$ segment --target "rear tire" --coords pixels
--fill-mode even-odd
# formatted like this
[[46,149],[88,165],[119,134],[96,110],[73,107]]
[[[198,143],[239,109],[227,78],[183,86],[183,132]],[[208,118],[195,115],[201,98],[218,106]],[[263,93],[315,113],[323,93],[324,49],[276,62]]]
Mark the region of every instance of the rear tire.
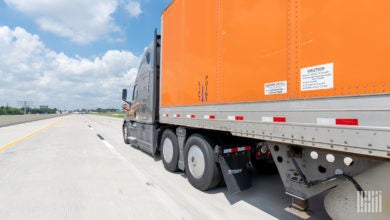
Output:
[[186,143],[185,148],[185,172],[191,185],[198,189],[204,191],[216,187],[220,183],[221,179],[220,170],[216,163],[215,158],[213,147],[210,145],[210,141],[203,136],[199,134],[195,134],[190,136]]
[[171,172],[176,172],[178,169],[179,152],[178,139],[176,135],[172,130],[168,129],[163,132],[163,134],[161,140],[160,149],[162,161],[164,165],[165,169]]
[[128,122],[125,122],[123,125],[122,131],[123,135],[124,142],[125,144],[129,144],[130,143],[128,139],[128,127],[127,129]]

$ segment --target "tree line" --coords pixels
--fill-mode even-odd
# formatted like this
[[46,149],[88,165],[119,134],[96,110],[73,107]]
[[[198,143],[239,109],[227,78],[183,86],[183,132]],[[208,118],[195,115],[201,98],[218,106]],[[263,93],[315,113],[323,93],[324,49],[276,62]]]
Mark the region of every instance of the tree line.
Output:
[[7,106],[0,106],[0,115],[20,115],[24,114],[24,110],[22,109],[15,108]]
[[[17,108],[6,106],[0,106],[0,115],[23,115],[24,113],[24,108]],[[52,108],[27,108],[26,111],[26,113],[31,114],[53,114],[57,113],[57,109],[56,108],[50,109]]]

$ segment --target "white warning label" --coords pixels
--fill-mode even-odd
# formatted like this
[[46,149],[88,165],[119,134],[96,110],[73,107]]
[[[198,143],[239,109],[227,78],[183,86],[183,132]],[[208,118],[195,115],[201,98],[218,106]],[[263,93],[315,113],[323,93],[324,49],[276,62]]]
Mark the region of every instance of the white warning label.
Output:
[[283,94],[287,93],[287,81],[279,81],[281,82],[266,83],[264,86],[265,91],[265,95]]
[[301,69],[301,91],[319,90],[324,89],[329,89],[333,88],[334,79],[333,68],[333,63],[329,63],[327,64],[310,67],[304,68]]

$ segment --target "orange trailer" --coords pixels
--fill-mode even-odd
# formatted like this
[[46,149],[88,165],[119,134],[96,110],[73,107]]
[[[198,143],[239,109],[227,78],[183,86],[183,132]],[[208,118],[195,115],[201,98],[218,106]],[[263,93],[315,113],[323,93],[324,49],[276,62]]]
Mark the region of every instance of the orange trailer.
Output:
[[353,2],[333,0],[327,1],[288,1],[284,0],[264,1],[232,1],[228,0],[194,1],[177,0],[163,13],[162,52],[162,87],[161,107],[232,103],[271,101],[386,94],[390,92],[390,76],[387,72],[390,55],[390,22],[386,15],[390,6],[390,2],[385,0],[372,2],[362,0]]

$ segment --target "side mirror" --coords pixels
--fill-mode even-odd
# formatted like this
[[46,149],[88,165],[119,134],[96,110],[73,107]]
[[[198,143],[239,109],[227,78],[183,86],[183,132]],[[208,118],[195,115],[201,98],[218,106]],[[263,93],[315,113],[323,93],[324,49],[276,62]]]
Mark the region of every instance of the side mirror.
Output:
[[123,110],[128,111],[129,111],[130,107],[128,104],[124,104],[122,107]]
[[125,101],[127,100],[127,89],[123,89],[122,92],[122,100]]

